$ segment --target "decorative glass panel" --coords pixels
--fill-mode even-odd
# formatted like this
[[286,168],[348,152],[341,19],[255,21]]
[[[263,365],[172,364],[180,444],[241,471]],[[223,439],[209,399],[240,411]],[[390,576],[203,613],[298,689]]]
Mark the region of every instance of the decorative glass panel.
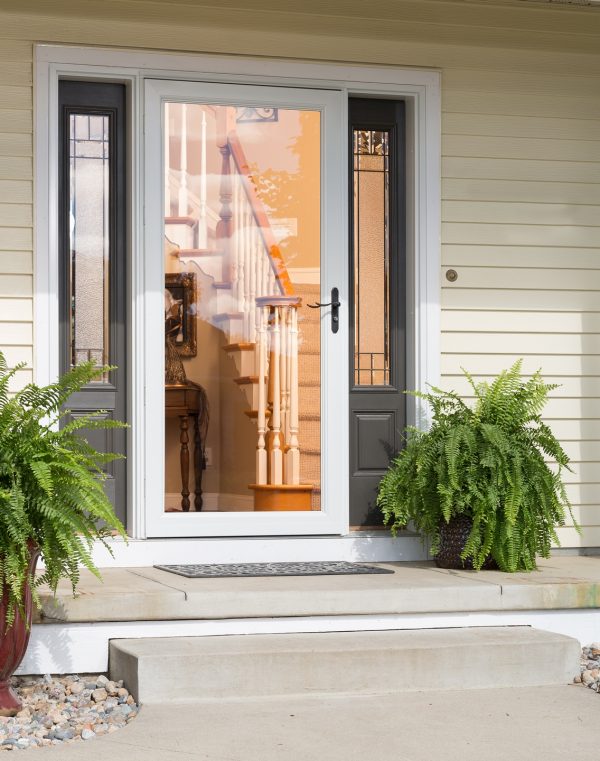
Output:
[[164,107],[165,138],[164,142],[165,382],[165,412],[166,416],[165,511],[171,512],[319,510],[321,481],[320,432],[320,311],[306,306],[320,299],[321,177],[321,115],[319,111],[232,105],[167,102]]
[[72,366],[89,359],[100,365],[107,364],[109,360],[109,222],[109,204],[110,196],[109,139],[110,119],[109,115],[70,114],[69,165],[69,210],[70,286],[70,361]]
[[355,386],[384,386],[390,383],[389,237],[389,132],[378,130],[354,130],[353,139],[354,230],[353,235],[354,259],[355,317],[354,380]]

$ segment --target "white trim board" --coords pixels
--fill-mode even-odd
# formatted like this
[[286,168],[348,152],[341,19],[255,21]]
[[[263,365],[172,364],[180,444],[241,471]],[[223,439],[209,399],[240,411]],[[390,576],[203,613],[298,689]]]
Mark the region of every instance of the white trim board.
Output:
[[[439,383],[440,341],[441,98],[441,77],[438,71],[388,67],[370,67],[231,56],[185,55],[36,44],[34,93],[35,129],[34,171],[35,175],[35,241],[34,264],[35,319],[34,368],[36,382],[42,384],[55,379],[58,371],[58,340],[57,151],[57,93],[59,77],[104,79],[128,83],[132,101],[130,124],[132,199],[130,214],[131,240],[129,354],[131,362],[129,457],[128,531],[139,540],[147,536],[145,508],[147,492],[145,472],[148,450],[154,443],[146,428],[145,411],[149,407],[143,370],[146,365],[145,348],[148,342],[143,315],[143,301],[135,296],[144,292],[142,236],[144,174],[140,140],[143,109],[143,81],[148,78],[193,81],[229,82],[336,90],[348,95],[368,95],[406,99],[407,106],[408,168],[410,204],[407,215],[409,269],[407,281],[408,325],[408,387],[424,390],[427,384]],[[422,409],[409,409],[409,422],[423,425],[425,421]]]
[[330,616],[257,619],[126,622],[112,622],[93,624],[41,624],[33,626],[29,647],[17,674],[60,673],[95,673],[108,671],[109,640],[129,638],[219,636],[262,634],[345,632],[472,627],[527,626],[573,637],[583,645],[600,640],[600,617],[597,610],[577,610],[492,611],[494,612],[410,614],[371,616]]

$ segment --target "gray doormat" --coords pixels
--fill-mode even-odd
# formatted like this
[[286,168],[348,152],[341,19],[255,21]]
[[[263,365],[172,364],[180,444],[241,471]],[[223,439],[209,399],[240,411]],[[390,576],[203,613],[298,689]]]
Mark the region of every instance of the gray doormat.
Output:
[[155,568],[190,578],[254,577],[273,576],[305,576],[338,575],[387,574],[393,574],[393,570],[379,567],[340,561],[326,562],[287,562],[263,563],[209,564],[154,565]]

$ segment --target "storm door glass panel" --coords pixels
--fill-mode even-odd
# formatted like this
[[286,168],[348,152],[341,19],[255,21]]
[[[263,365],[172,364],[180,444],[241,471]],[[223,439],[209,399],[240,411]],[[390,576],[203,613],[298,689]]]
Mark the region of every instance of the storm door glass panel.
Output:
[[[70,113],[69,118],[69,254],[70,258],[69,285],[70,319],[68,329],[71,366],[91,359],[98,365],[109,364],[109,317],[110,189],[111,185],[110,166],[110,116],[85,113]],[[107,374],[102,380],[108,381]]]
[[166,433],[165,512],[246,512],[319,510],[321,481],[320,434],[320,312],[306,305],[320,298],[321,180],[321,111],[214,103],[170,102],[163,103],[165,391]]
[[390,384],[390,318],[389,263],[390,252],[389,231],[390,197],[389,132],[385,130],[354,129],[353,134],[353,192],[354,212],[353,247],[355,304],[354,321],[354,386],[386,386]]

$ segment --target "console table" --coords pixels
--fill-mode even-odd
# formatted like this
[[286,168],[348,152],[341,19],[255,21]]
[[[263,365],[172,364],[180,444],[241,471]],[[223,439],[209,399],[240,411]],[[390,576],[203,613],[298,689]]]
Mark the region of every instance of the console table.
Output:
[[189,472],[190,462],[190,454],[188,445],[190,440],[189,431],[190,418],[192,419],[194,440],[193,460],[195,481],[194,504],[195,511],[201,511],[203,502],[202,497],[203,446],[200,433],[199,421],[204,397],[202,387],[190,381],[183,385],[165,385],[165,416],[169,418],[178,417],[180,426],[181,505],[182,510],[186,512],[190,510]]

